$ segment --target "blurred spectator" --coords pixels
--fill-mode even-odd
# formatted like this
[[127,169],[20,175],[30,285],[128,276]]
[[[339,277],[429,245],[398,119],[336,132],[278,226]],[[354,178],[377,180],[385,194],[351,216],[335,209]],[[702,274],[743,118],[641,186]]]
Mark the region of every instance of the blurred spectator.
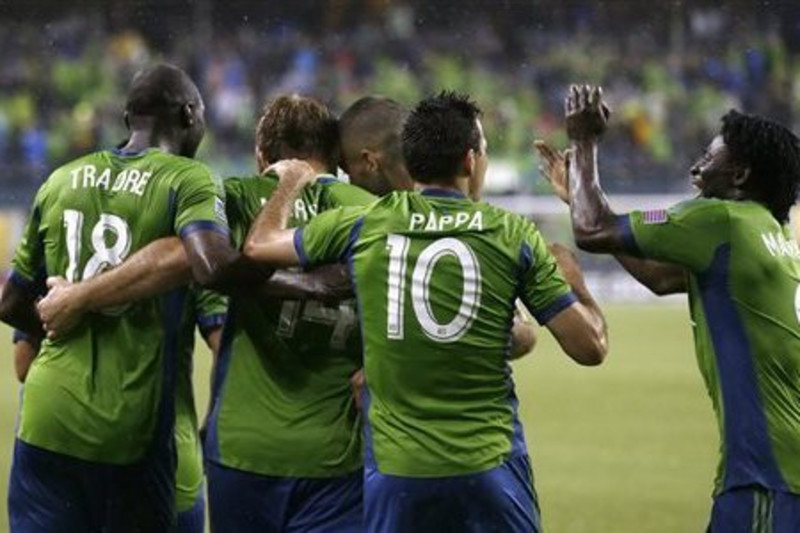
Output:
[[512,182],[524,192],[544,191],[529,144],[535,136],[563,143],[563,96],[568,82],[602,83],[616,115],[601,160],[610,192],[671,192],[687,190],[686,169],[693,156],[692,147],[704,145],[718,126],[718,119],[730,106],[771,116],[790,125],[800,101],[800,65],[789,25],[800,16],[800,7],[782,6],[779,14],[763,12],[764,7],[733,0],[721,4],[702,0],[691,8],[679,3],[606,2],[539,0],[524,2],[466,0],[456,6],[412,0],[328,0],[323,3],[268,3],[203,1],[173,6],[146,0],[125,8],[123,18],[113,13],[115,3],[92,13],[50,14],[60,3],[42,0],[15,18],[0,20],[0,39],[5,59],[0,65],[0,185],[34,188],[49,169],[92,148],[104,148],[122,141],[121,98],[133,72],[152,60],[168,60],[191,69],[203,83],[209,134],[200,154],[222,173],[250,172],[253,118],[265,100],[278,92],[299,92],[317,96],[340,110],[365,93],[382,93],[408,104],[444,88],[470,92],[482,106],[494,160],[503,160],[503,168],[521,178]]

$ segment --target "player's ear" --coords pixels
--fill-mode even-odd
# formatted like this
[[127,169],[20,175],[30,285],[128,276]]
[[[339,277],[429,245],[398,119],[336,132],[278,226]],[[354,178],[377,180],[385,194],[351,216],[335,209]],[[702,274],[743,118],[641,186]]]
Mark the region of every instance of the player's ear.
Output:
[[192,103],[186,103],[181,107],[180,114],[181,125],[185,128],[189,128],[193,126],[196,119],[194,112],[194,107]]
[[362,149],[360,155],[366,169],[371,173],[377,173],[379,166],[379,159],[378,155],[374,152],[368,149]]
[[733,185],[738,188],[742,188],[746,184],[750,177],[751,171],[749,167],[744,167],[743,169],[739,169],[733,176]]
[[477,155],[474,149],[469,149],[464,158],[463,163],[465,174],[471,176],[474,174],[476,167]]

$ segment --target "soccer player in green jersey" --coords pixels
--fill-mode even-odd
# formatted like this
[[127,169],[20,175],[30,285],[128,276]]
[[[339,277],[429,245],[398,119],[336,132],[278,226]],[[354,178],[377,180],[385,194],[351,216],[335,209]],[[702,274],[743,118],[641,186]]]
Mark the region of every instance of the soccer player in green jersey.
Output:
[[[175,495],[177,516],[176,533],[203,533],[205,520],[205,503],[202,454],[198,434],[197,420],[192,383],[192,374],[195,331],[195,323],[215,358],[218,352],[227,306],[226,298],[213,291],[195,288],[189,292],[184,311],[178,353],[177,388],[175,398],[175,444],[177,456],[177,464],[175,480]],[[33,338],[16,329],[13,336],[16,373],[20,383],[24,383],[28,370],[39,349],[40,339]]]
[[[209,420],[207,441],[211,527],[227,531],[260,531],[316,527],[361,530],[361,452],[360,423],[347,380],[361,364],[354,310],[347,304],[328,305],[318,301],[295,301],[315,295],[339,296],[341,289],[330,289],[320,276],[278,273],[285,284],[284,290],[265,293],[252,286],[232,292],[231,315],[214,381],[213,408]],[[335,205],[363,204],[375,199],[362,190],[338,181],[331,174],[338,158],[336,122],[326,107],[309,98],[280,97],[267,107],[258,125],[256,154],[261,172],[277,157],[302,156],[316,166],[318,179],[295,205],[295,221],[299,224]],[[78,302],[73,308],[81,310],[89,300],[97,307],[127,302],[109,298],[116,277],[145,281],[149,291],[187,259],[178,255],[176,260],[161,261],[161,268],[153,270],[135,256],[121,266],[85,283],[56,288]],[[278,184],[272,175],[226,179],[227,209],[234,241],[242,242],[252,220]],[[158,242],[141,251],[155,258],[161,253],[174,256],[174,243]],[[52,301],[39,306],[49,315],[53,312]],[[290,302],[274,298],[281,293],[294,299]]]
[[467,198],[467,191],[480,191],[487,162],[486,145],[477,107],[465,98],[447,92],[421,102],[410,115],[403,129],[403,152],[409,172],[421,186],[420,192],[396,192],[366,207],[338,208],[321,214],[299,230],[283,230],[294,198],[314,172],[285,164],[280,185],[253,226],[244,253],[269,265],[310,265],[346,259],[355,283],[364,340],[366,440],[364,503],[366,531],[537,531],[539,520],[523,433],[516,412],[516,400],[508,359],[515,298],[519,298],[554,335],[568,355],[581,364],[600,364],[607,350],[603,316],[586,289],[577,267],[564,255],[564,275],[534,225],[522,217]]
[[[362,445],[360,417],[356,409],[348,380],[361,367],[360,339],[352,300],[332,303],[261,298],[257,295],[235,293],[232,297],[230,317],[226,327],[219,366],[215,374],[213,400],[206,440],[206,452],[211,524],[215,531],[282,531],[293,530],[362,531]],[[324,211],[343,205],[364,205],[376,199],[370,193],[335,178],[339,149],[336,119],[326,106],[311,98],[283,95],[266,106],[256,129],[256,157],[262,174],[272,162],[291,157],[302,159],[314,169],[315,179],[292,205],[291,226],[303,226]],[[226,179],[227,211],[235,242],[242,245],[254,218],[279,185],[274,175]]]
[[[387,97],[373,95],[359,98],[343,112],[339,120],[341,151],[340,167],[349,175],[350,182],[367,190],[378,196],[384,196],[394,191],[413,190],[415,186],[403,159],[401,139],[403,126],[410,111],[406,107]],[[518,358],[532,352],[536,342],[536,335],[531,318],[522,306],[518,306],[512,329],[511,358]],[[474,200],[480,200],[481,190],[472,190],[467,194]]]
[[798,531],[800,523],[800,249],[787,228],[788,216],[800,187],[800,140],[786,128],[767,119],[731,111],[723,117],[721,130],[691,170],[692,180],[700,195],[666,210],[640,211],[619,215],[610,210],[601,187],[596,162],[599,137],[607,126],[608,115],[599,87],[573,86],[566,100],[567,130],[572,143],[569,168],[569,198],[576,244],[593,253],[629,254],[622,264],[646,285],[661,293],[688,292],[698,363],[717,417],[722,452],[715,483],[714,502],[708,530],[713,533],[731,533],[763,531]]
[[[169,531],[174,525],[174,390],[180,317],[185,294],[179,291],[87,317],[69,334],[60,339],[45,340],[26,377],[9,492],[9,509],[12,531]],[[91,278],[157,238],[178,234],[183,242],[182,252],[192,258],[191,272],[205,284],[236,277],[245,263],[230,246],[221,187],[204,165],[191,160],[204,133],[203,104],[197,88],[182,70],[159,64],[135,76],[124,111],[131,137],[122,148],[89,154],[54,171],[38,192],[13,264],[13,271],[0,301],[0,319],[36,336],[40,331],[33,305],[33,283],[42,271],[74,281]]]

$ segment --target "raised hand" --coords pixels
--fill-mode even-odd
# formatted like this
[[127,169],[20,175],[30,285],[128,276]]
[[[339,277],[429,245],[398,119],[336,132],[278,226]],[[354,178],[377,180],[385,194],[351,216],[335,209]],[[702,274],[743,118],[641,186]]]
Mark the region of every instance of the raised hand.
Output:
[[37,310],[44,325],[48,338],[57,338],[67,333],[77,325],[85,312],[85,308],[80,289],[77,285],[71,283],[60,277],[49,277],[47,281],[48,295],[37,303]]
[[540,140],[534,140],[534,146],[541,157],[542,163],[539,168],[542,175],[550,184],[556,196],[566,203],[570,204],[569,191],[568,168],[569,161],[568,154],[570,149],[560,152],[544,141]]
[[565,101],[565,112],[568,137],[573,141],[596,140],[603,134],[607,127],[610,111],[607,105],[602,100],[602,90],[599,86],[581,85],[571,85]]

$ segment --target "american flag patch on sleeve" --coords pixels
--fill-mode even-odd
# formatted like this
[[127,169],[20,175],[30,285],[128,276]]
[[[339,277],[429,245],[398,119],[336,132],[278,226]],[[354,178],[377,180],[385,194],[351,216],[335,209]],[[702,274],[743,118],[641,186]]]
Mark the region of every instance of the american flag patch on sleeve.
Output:
[[661,224],[667,222],[668,218],[668,213],[666,209],[659,209],[657,210],[652,210],[644,211],[642,215],[642,220],[644,224]]

